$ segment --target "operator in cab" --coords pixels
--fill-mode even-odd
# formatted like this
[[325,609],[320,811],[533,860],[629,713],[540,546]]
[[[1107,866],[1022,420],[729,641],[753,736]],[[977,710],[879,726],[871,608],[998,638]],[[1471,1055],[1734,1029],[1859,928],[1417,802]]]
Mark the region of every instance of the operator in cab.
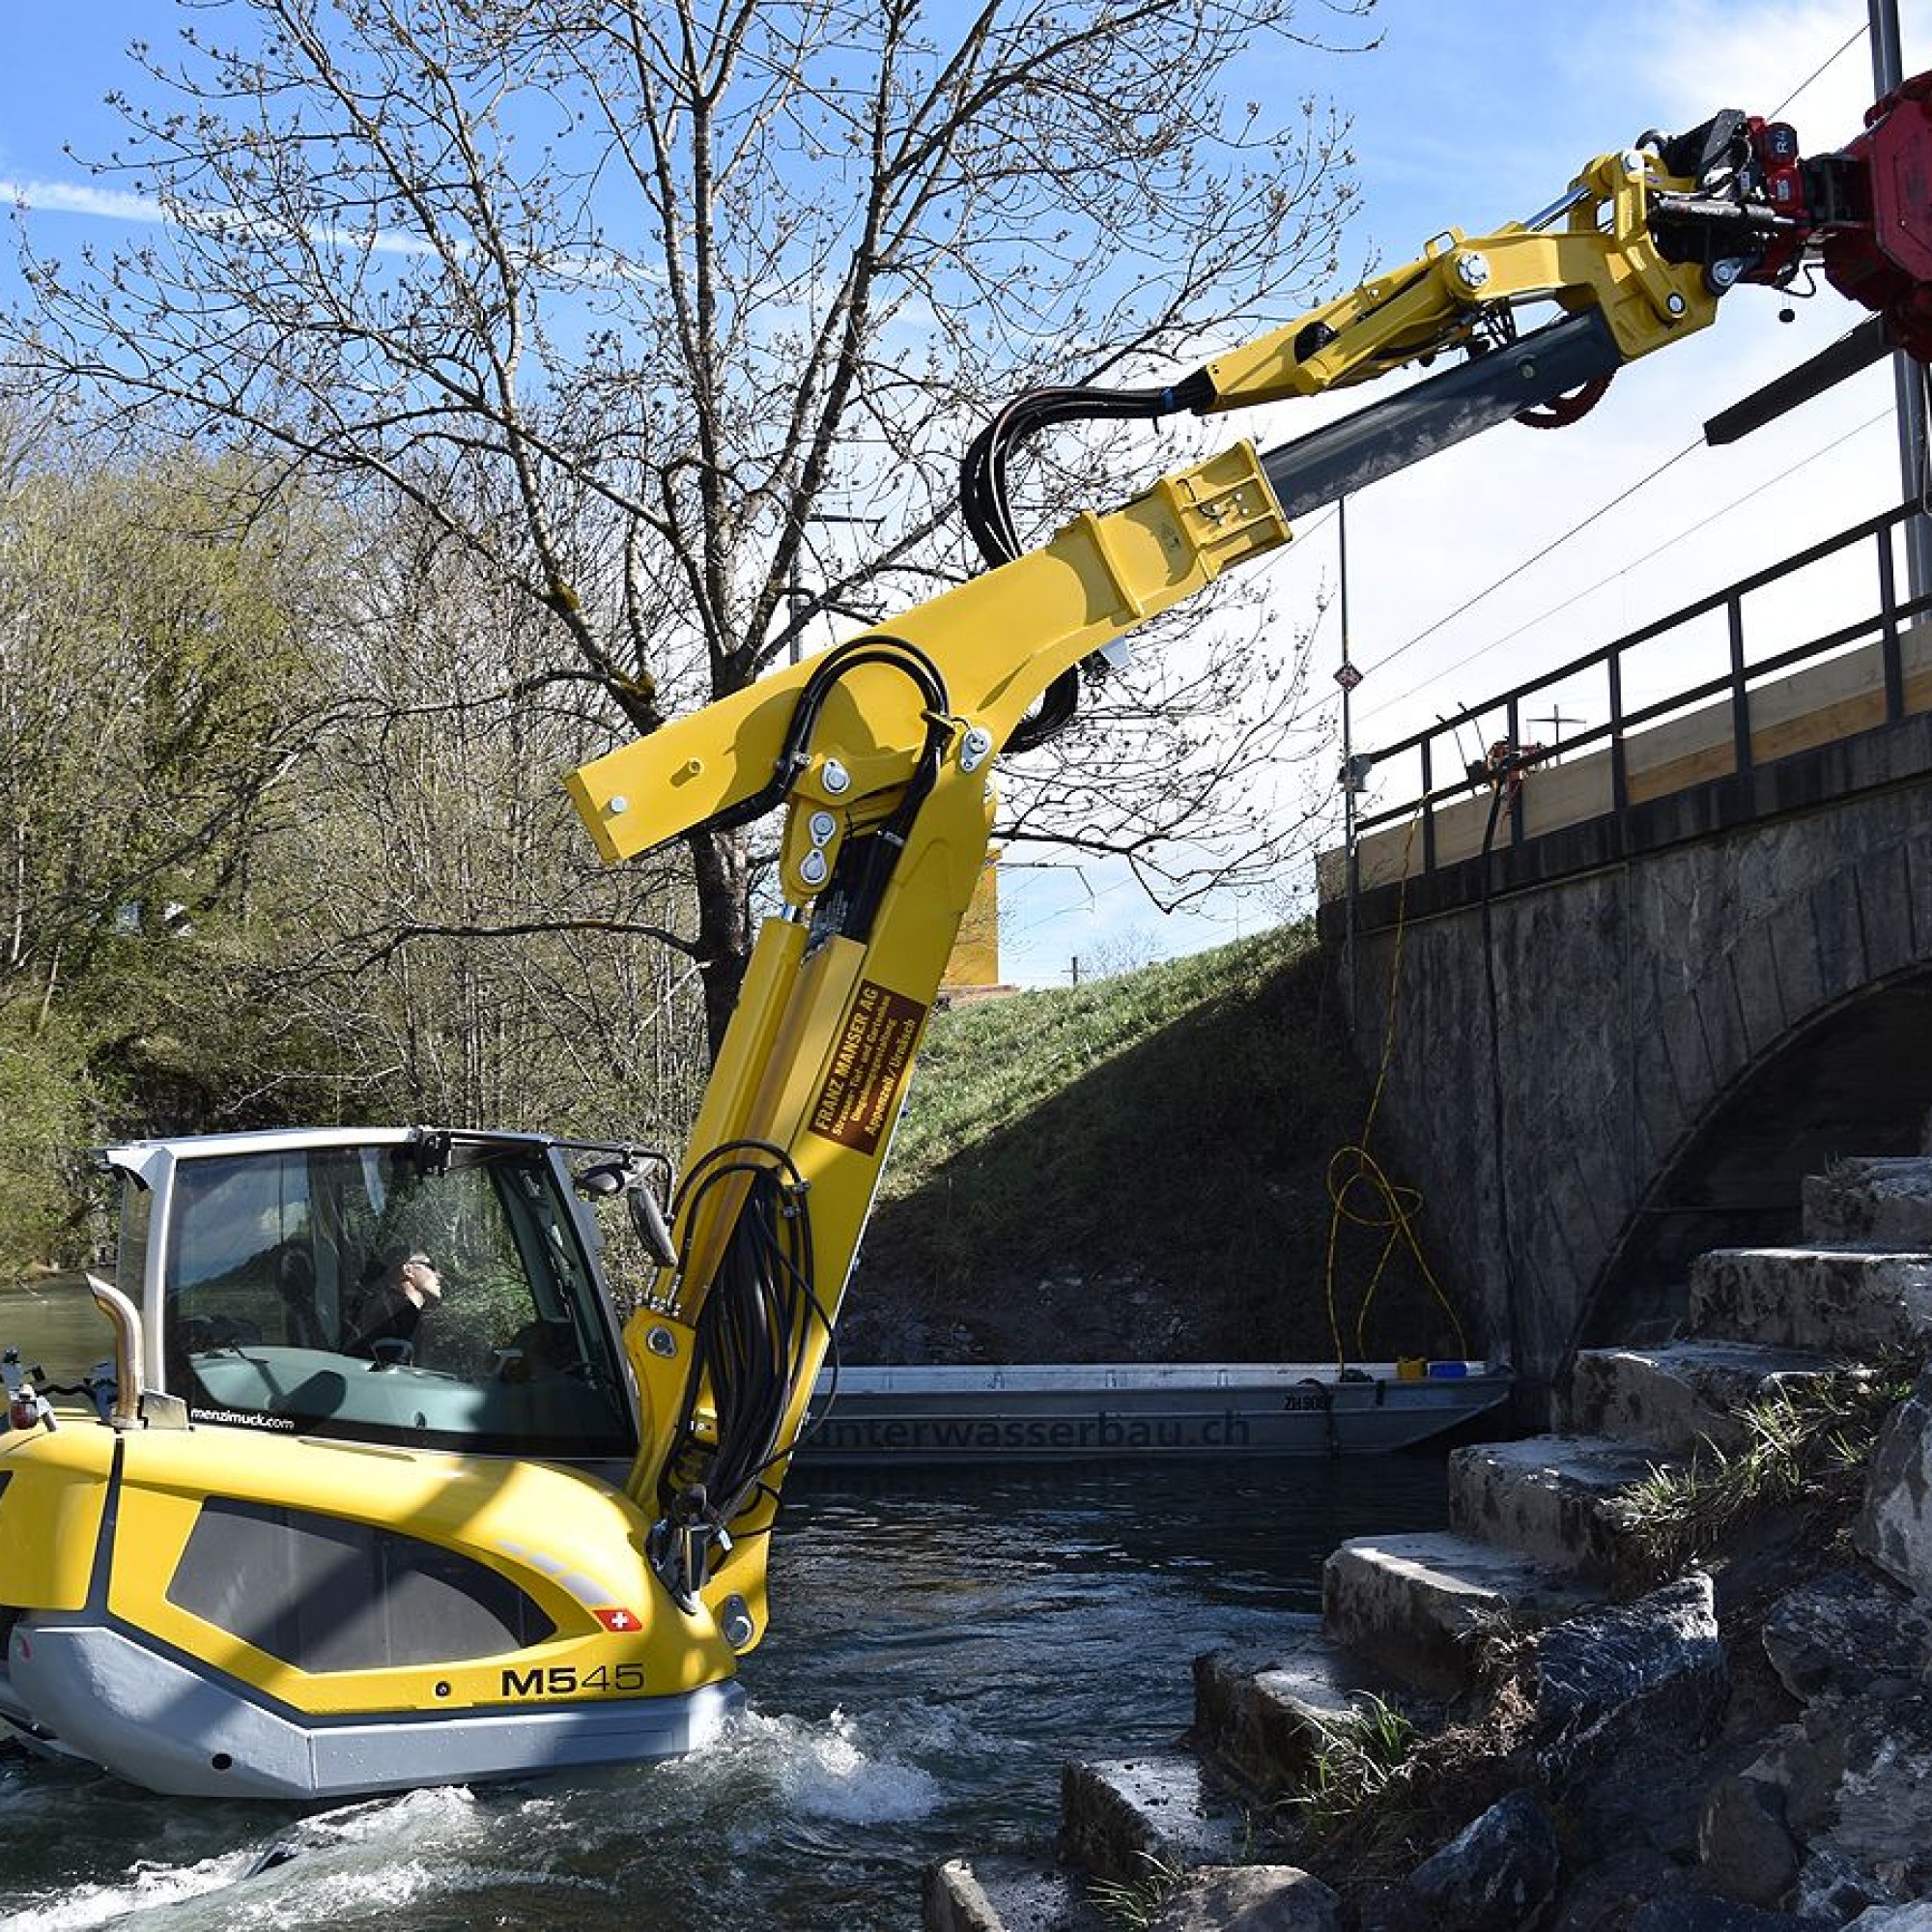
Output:
[[367,1296],[359,1309],[354,1333],[347,1344],[346,1353],[377,1359],[379,1344],[400,1342],[412,1349],[425,1312],[440,1304],[443,1291],[440,1272],[429,1255],[414,1249],[400,1252],[392,1261],[385,1280]]

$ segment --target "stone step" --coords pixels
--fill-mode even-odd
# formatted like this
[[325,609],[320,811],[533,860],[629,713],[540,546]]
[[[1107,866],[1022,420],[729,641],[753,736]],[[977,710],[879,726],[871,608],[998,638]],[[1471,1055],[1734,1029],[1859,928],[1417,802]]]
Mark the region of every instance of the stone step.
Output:
[[1115,1923],[1093,1901],[1085,1878],[1046,1861],[1001,1855],[994,1858],[952,1859],[926,1868],[923,1890],[922,1932],[1108,1932]]
[[1323,1628],[1332,1640],[1432,1695],[1453,1697],[1472,1682],[1475,1637],[1505,1621],[1516,1626],[1543,1626],[1602,1601],[1604,1593],[1572,1574],[1482,1540],[1455,1533],[1435,1532],[1351,1539],[1328,1556],[1323,1573]]
[[1199,1758],[1177,1750],[1111,1761],[1070,1763],[1062,1768],[1061,1850],[1067,1861],[1098,1879],[1134,1883],[1148,1878],[1155,1869],[1240,1863],[1253,1855],[1250,1817],[1216,1784]]
[[1854,1159],[1837,1163],[1827,1175],[1807,1178],[1803,1182],[1804,1229],[1805,1241],[1829,1245],[1876,1245],[1900,1250],[1932,1251],[1932,1157]]
[[1281,1618],[1278,1639],[1264,1651],[1243,1654],[1217,1650],[1194,1661],[1195,1719],[1187,1742],[1229,1776],[1256,1792],[1272,1798],[1298,1789],[1334,1724],[1351,1718],[1368,1695],[1406,1704],[1405,1689],[1352,1649],[1326,1635],[1321,1616],[1286,1614]]
[[1609,1580],[1620,1572],[1626,1552],[1627,1531],[1620,1500],[1625,1492],[1670,1459],[1622,1442],[1600,1436],[1540,1435],[1516,1441],[1475,1445],[1453,1452],[1448,1463],[1450,1526],[1453,1530],[1519,1551],[1541,1563],[1595,1580]]
[[1730,1341],[1709,1340],[1580,1350],[1576,1357],[1562,1411],[1563,1428],[1572,1433],[1645,1444],[1663,1453],[1690,1453],[1705,1441],[1721,1450],[1741,1445],[1747,1435],[1736,1414],[1740,1406],[1842,1371],[1842,1362],[1816,1352]]
[[1715,1250],[1698,1257],[1691,1267],[1690,1331],[1693,1336],[1724,1338],[1863,1358],[1898,1350],[1921,1350],[1932,1343],[1932,1255],[1870,1247]]

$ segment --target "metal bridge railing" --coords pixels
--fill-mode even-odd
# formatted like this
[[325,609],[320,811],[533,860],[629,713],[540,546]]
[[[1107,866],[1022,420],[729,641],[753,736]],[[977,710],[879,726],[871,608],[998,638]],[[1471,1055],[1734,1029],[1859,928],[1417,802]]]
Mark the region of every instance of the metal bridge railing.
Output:
[[[1324,900],[1473,856],[1475,829],[1487,824],[1492,783],[1507,783],[1506,838],[1514,843],[1719,776],[1742,777],[1772,757],[1932,708],[1932,632],[1907,639],[1913,620],[1932,610],[1932,597],[1902,599],[1895,531],[1923,508],[1915,500],[1880,514],[1374,753],[1371,771],[1383,802],[1355,815],[1356,842],[1342,878],[1332,865],[1322,882]],[[1829,602],[1834,613],[1871,599],[1862,615],[1767,650],[1763,641],[1802,619],[1801,576],[1831,572]],[[1540,702],[1555,712],[1595,684],[1604,721],[1547,747],[1525,735]],[[1662,677],[1633,678],[1632,666],[1663,652],[1681,661]],[[1682,683],[1681,662],[1719,666]],[[1836,672],[1800,669],[1836,659]],[[1757,600],[1747,628],[1747,600]]]

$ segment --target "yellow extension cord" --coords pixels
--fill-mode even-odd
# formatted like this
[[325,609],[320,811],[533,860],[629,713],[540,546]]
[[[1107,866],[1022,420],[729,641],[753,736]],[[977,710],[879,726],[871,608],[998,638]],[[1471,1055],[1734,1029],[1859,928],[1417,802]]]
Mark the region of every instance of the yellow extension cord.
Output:
[[[1424,1202],[1420,1190],[1394,1182],[1367,1148],[1393,1057],[1401,962],[1406,937],[1406,909],[1408,863],[1418,818],[1411,820],[1403,856],[1387,1005],[1387,1021],[1379,1065],[1368,1111],[1358,1140],[1335,1151],[1327,1170],[1327,1188],[1331,1206],[1325,1268],[1324,1298],[1338,1372],[1347,1367],[1337,1297],[1336,1268],[1338,1240],[1343,1223],[1385,1233],[1385,1238],[1355,1316],[1356,1357],[1366,1355],[1365,1324],[1388,1263],[1400,1244],[1406,1246],[1453,1327],[1461,1352],[1466,1357],[1469,1346],[1462,1322],[1425,1257],[1414,1223]],[[1355,1208],[1350,1199],[1366,1187],[1374,1204],[1366,1210]]]

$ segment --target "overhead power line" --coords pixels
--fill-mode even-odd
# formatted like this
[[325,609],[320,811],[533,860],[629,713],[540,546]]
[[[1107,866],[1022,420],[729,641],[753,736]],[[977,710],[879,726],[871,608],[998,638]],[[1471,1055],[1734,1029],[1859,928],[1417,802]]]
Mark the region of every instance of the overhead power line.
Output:
[[[1628,486],[1527,557],[1387,654],[1374,668],[1380,671],[1525,573],[1600,520],[1631,495],[1647,487],[1702,445],[1701,435],[1650,471],[1634,486]],[[1861,23],[1830,55],[1789,93],[1768,118],[1777,118],[1867,33],[1867,26]],[[1389,708],[1386,703],[1375,707],[1378,712]]]
[[1789,94],[1772,112],[1768,119],[1775,120],[1781,118],[1785,110],[1868,32],[1868,24],[1860,24],[1831,55]]
[[1751,489],[1690,525],[1677,530],[1649,551],[1499,637],[1491,639],[1453,664],[1442,668],[1400,694],[1380,701],[1367,715],[1373,718],[1407,701],[1444,678],[1455,674],[1485,655],[1503,646],[1706,528],[1877,425],[1890,419],[1891,410],[1886,409],[1754,485]]
[[1375,668],[1379,671],[1497,592],[1628,499],[1639,493],[1701,445],[1701,436],[1647,473],[1634,485],[1628,486],[1505,573],[1489,583],[1379,660]]

